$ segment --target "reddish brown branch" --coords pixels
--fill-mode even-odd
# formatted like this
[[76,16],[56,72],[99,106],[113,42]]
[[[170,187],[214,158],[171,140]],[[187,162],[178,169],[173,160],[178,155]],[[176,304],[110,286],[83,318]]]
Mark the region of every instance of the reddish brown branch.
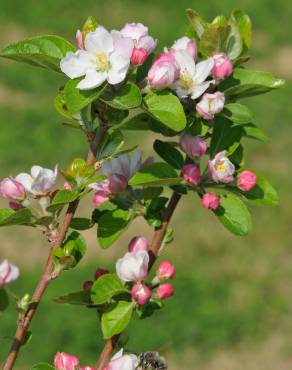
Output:
[[[165,235],[171,219],[178,203],[181,197],[181,195],[175,192],[174,192],[171,197],[167,207],[164,215],[163,222],[160,228],[155,229],[152,239],[150,247],[149,256],[150,254],[149,270],[151,269],[157,258]],[[109,361],[112,352],[114,348],[114,344],[115,344],[119,336],[115,336],[107,341],[100,356],[99,360],[94,370],[103,370],[106,366]]]
[[[80,201],[78,199],[69,204],[68,208],[56,239],[51,245],[48,257],[42,274],[32,297],[32,301],[27,310],[23,319],[17,328],[14,339],[4,365],[3,370],[10,370],[13,368],[21,346],[24,340],[29,327],[44,293],[52,279],[52,268],[53,270],[52,252],[63,243],[70,224],[73,218]],[[99,146],[107,130],[105,125],[99,128],[95,136],[91,142],[87,157],[87,164],[94,164],[96,160],[96,154]],[[58,273],[54,273],[54,278],[58,276]]]

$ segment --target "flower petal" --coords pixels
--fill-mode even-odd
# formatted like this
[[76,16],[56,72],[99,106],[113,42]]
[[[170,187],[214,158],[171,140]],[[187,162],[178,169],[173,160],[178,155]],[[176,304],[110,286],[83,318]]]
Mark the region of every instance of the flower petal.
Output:
[[204,81],[206,80],[206,79],[210,74],[214,64],[214,62],[212,58],[210,58],[206,60],[198,63],[196,66],[195,79],[198,84],[200,84]]
[[111,35],[103,26],[99,26],[94,32],[90,32],[86,35],[84,43],[85,45],[85,49],[90,52],[104,52],[107,54],[113,51],[113,39]]
[[33,182],[33,178],[29,174],[25,173],[20,173],[20,174],[16,176],[15,180],[24,186],[25,190],[31,193],[33,193],[32,189],[31,187]]
[[40,166],[36,165],[32,167],[31,170],[31,174],[34,179],[38,177],[36,176],[40,175],[38,174],[44,169]]
[[121,82],[125,79],[130,63],[130,59],[127,58],[127,59],[120,55],[116,52],[115,52],[111,54],[110,59],[111,68],[109,72],[108,73],[108,77],[107,79],[109,83],[113,85],[117,84]]
[[92,69],[91,69],[87,71],[86,76],[85,78],[78,83],[77,88],[83,90],[89,90],[97,87],[101,85],[105,81],[107,77],[107,73],[105,72],[97,72],[96,70]]
[[92,67],[92,55],[89,53],[83,50],[79,50],[75,53],[71,52],[67,52],[66,56],[61,60],[60,64],[60,68],[68,77],[72,79],[80,77],[84,75],[85,75],[87,70]]
[[199,97],[207,90],[211,83],[215,82],[213,81],[207,81],[197,86],[191,90],[191,98],[193,99],[197,99]]
[[188,52],[180,50],[181,51],[177,51],[174,53],[175,59],[180,68],[181,72],[182,73],[186,71],[187,71],[191,78],[192,77],[195,75],[196,69],[195,61],[194,60]]

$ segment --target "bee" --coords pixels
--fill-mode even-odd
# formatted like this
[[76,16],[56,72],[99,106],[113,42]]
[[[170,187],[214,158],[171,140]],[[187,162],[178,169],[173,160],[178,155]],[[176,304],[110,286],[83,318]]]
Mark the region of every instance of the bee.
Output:
[[144,352],[140,354],[139,358],[139,362],[135,370],[167,370],[168,368],[167,364],[164,358],[160,356],[158,352],[154,352],[148,351],[150,352]]

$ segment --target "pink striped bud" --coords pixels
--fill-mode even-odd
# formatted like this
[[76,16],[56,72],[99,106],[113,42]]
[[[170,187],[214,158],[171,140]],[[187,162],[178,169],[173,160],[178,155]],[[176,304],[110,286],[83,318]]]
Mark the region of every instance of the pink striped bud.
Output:
[[161,90],[171,85],[176,81],[179,76],[179,68],[172,53],[168,52],[169,53],[164,53],[159,56],[154,62],[148,73],[148,81],[150,86],[158,90]]
[[102,191],[97,191],[94,196],[92,201],[95,208],[101,205],[107,201],[109,200],[109,193],[101,190]]
[[94,277],[96,281],[97,280],[102,276],[109,273],[109,271],[105,269],[99,268],[95,271]]
[[17,210],[21,208],[21,205],[16,201],[11,200],[10,202],[9,200],[9,207],[14,210]]
[[25,189],[23,185],[14,179],[12,178],[4,178],[0,183],[0,194],[5,198],[12,200],[23,200],[25,197]]
[[208,145],[207,141],[202,139],[198,137],[196,137],[186,133],[183,133],[180,137],[180,147],[190,158],[194,159],[203,155],[204,155],[207,149]]
[[192,164],[187,164],[183,166],[182,170],[182,174],[185,181],[192,185],[198,185],[199,181],[200,183],[201,176],[199,168],[196,165]]
[[134,284],[131,291],[132,298],[140,305],[144,305],[144,304],[148,303],[151,298],[152,294],[151,289],[147,286],[143,284],[139,283],[135,284]]
[[159,286],[157,290],[157,294],[160,299],[166,299],[174,295],[174,291],[173,286],[171,283],[164,283]]
[[175,276],[176,272],[176,270],[173,264],[166,260],[161,262],[157,270],[156,274],[159,279],[171,279]]
[[255,187],[256,185],[257,178],[256,174],[250,171],[246,170],[242,172],[237,176],[237,187],[242,190],[244,191],[248,191]]
[[203,96],[200,101],[196,106],[196,110],[199,115],[203,118],[207,120],[211,120],[214,119],[215,115],[219,113],[223,110],[225,102],[225,97],[223,93],[218,91],[218,92],[212,94],[206,93]]
[[131,60],[132,64],[135,65],[143,65],[146,60],[148,56],[147,50],[144,48],[134,48],[132,53]]
[[0,263],[0,288],[9,283],[16,280],[19,276],[19,271],[18,267],[17,267],[12,264],[7,261],[9,260],[5,260]]
[[72,191],[72,187],[70,183],[68,182],[64,182],[63,187],[65,189],[69,191]]
[[86,289],[84,290],[89,289],[92,287],[93,283],[93,281],[89,280],[85,280],[87,281],[84,281],[83,285],[83,289]]
[[175,52],[176,51],[184,51],[188,52],[191,56],[191,57],[195,59],[197,55],[197,47],[195,41],[185,36],[176,41],[172,46],[170,50]]
[[131,252],[144,251],[148,251],[149,247],[149,246],[148,242],[146,238],[139,236],[135,236],[130,242],[128,247],[128,251]]
[[204,208],[211,210],[214,210],[218,208],[220,204],[220,198],[218,195],[211,193],[207,193],[203,195],[201,199],[201,202]]
[[212,71],[213,76],[217,79],[223,79],[228,77],[232,74],[233,70],[233,65],[231,61],[225,53],[215,53],[213,56],[214,65]]
[[76,35],[76,43],[78,48],[80,49],[84,49],[83,36],[82,32],[79,30],[77,30]]
[[56,369],[57,370],[76,370],[79,365],[79,361],[77,357],[64,352],[58,352],[55,356],[54,361],[54,365]]

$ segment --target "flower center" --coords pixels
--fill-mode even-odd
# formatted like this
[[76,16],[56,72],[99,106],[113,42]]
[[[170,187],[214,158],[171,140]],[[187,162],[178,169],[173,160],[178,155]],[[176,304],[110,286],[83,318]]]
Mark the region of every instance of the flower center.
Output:
[[215,167],[215,168],[217,172],[221,172],[221,173],[226,171],[226,167],[224,163],[220,162],[216,164]]
[[95,58],[94,63],[96,66],[97,71],[101,72],[105,72],[109,70],[110,68],[110,63],[107,56],[105,52],[99,52],[101,53],[96,52],[95,54]]
[[195,87],[196,85],[195,81],[192,79],[187,69],[186,70],[185,68],[180,77],[180,82],[181,88],[185,90],[189,90],[191,88]]

